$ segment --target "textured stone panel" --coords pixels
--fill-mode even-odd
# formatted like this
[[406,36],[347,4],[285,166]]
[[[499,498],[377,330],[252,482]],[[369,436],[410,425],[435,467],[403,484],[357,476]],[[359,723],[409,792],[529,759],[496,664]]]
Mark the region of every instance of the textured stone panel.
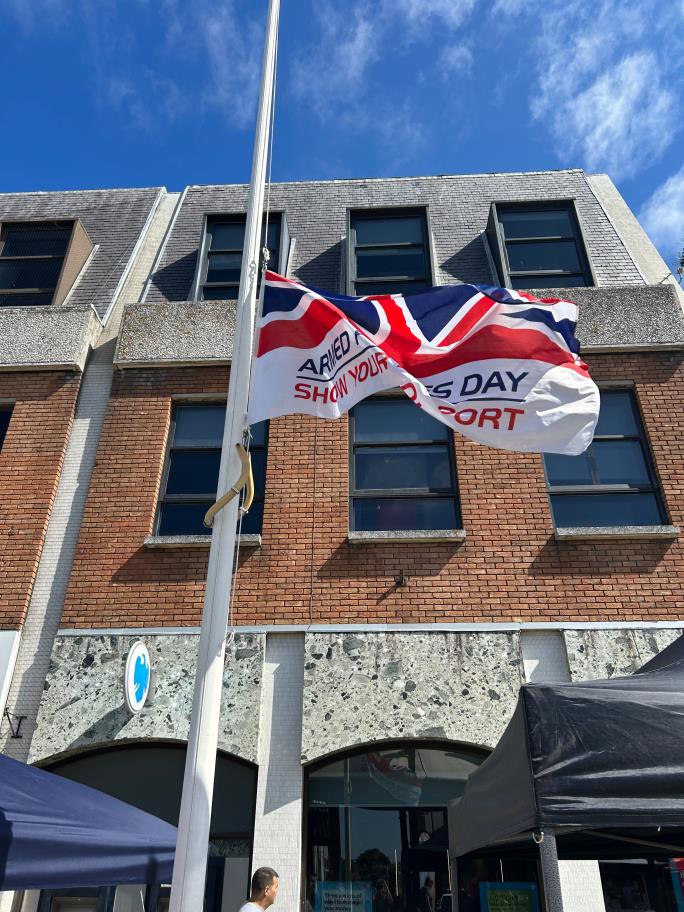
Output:
[[316,633],[306,635],[305,649],[302,760],[310,761],[332,752],[383,740],[405,738],[437,738],[493,747],[511,716],[523,675],[518,633]]
[[643,286],[631,286],[605,288],[541,289],[536,292],[541,297],[565,297],[576,303],[579,309],[577,336],[584,350],[599,350],[622,349],[635,350],[662,347],[680,348],[684,346],[684,322],[681,305],[673,287],[669,285]]
[[39,307],[0,307],[0,369],[15,369],[28,366],[45,368],[68,367],[83,370],[89,350],[95,343],[101,331],[101,325],[92,307]]
[[232,301],[213,301],[191,302],[184,301],[174,304],[143,304],[129,305],[125,309],[114,363],[122,367],[153,363],[184,363],[199,364],[211,362],[229,363],[232,352],[236,303]]
[[676,629],[621,629],[565,630],[564,635],[571,677],[572,681],[601,679],[632,674],[640,667],[672,642],[683,631]]
[[[30,756],[33,762],[65,752],[121,739],[187,739],[193,690],[198,635],[126,636],[84,636],[56,637]],[[238,635],[226,651],[219,745],[221,749],[251,762],[257,761],[259,713],[264,645],[263,635]],[[154,696],[138,715],[131,714],[124,705],[123,678],[126,657],[131,644],[138,639],[143,639],[149,650],[153,670]]]

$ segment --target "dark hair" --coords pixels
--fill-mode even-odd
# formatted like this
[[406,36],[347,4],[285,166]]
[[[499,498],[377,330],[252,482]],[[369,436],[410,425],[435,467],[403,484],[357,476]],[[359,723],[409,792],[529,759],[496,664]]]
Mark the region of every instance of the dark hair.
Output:
[[253,894],[262,894],[266,888],[272,885],[273,881],[279,877],[276,871],[269,867],[260,867],[253,873],[251,881],[251,888]]

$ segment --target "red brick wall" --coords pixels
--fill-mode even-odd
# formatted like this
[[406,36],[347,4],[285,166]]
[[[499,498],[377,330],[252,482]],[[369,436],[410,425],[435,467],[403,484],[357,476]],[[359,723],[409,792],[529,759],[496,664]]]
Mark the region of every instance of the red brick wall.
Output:
[[28,605],[73,417],[81,375],[63,371],[0,372],[0,402],[8,400],[15,402],[8,430],[0,455],[0,629],[14,629],[23,623]]
[[[234,622],[238,624],[360,622],[662,620],[680,618],[684,604],[681,588],[684,563],[680,541],[555,542],[540,456],[493,451],[457,436],[456,449],[463,519],[467,534],[466,544],[348,545],[348,450],[346,421],[328,422],[289,416],[271,423],[262,549],[243,554],[238,580]],[[143,538],[151,532],[173,394],[225,392],[226,372],[216,368],[127,370],[116,377],[62,623],[66,626],[195,625],[200,619],[207,550],[150,551],[143,547]],[[683,427],[684,377],[679,353],[632,354],[590,357],[596,380],[634,380],[672,523],[684,526],[684,440]],[[395,588],[394,577],[401,569],[410,578],[406,588]]]

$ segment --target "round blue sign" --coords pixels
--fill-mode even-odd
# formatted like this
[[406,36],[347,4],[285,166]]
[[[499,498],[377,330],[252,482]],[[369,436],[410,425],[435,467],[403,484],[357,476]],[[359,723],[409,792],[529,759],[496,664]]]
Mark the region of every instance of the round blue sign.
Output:
[[130,647],[126,663],[124,685],[125,702],[131,712],[136,713],[140,711],[146,702],[149,693],[151,678],[151,668],[148,650],[143,642],[138,641]]

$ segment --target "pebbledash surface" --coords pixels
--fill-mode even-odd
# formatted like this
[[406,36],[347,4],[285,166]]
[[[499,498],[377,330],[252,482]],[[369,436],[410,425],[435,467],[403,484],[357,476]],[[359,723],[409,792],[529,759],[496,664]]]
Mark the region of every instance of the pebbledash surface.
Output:
[[[548,487],[554,470],[538,455],[489,450],[459,436],[421,438],[417,445],[449,456],[450,475],[437,494],[454,518],[449,527],[369,528],[363,506],[382,495],[364,488],[355,466],[367,446],[351,418],[329,423],[295,415],[274,420],[253,437],[263,485],[250,528],[243,531],[232,619],[237,628],[226,654],[207,899],[209,912],[232,912],[244,896],[250,870],[267,863],[281,874],[279,903],[284,910],[327,912],[337,889],[347,889],[364,912],[387,912],[384,881],[397,910],[417,911],[426,875],[435,881],[437,912],[448,912],[449,877],[535,881],[536,867],[525,857],[449,871],[446,804],[501,737],[524,681],[584,680],[632,673],[682,632],[683,622],[681,526],[684,480],[682,296],[653,247],[606,176],[569,171],[275,184],[271,191],[273,268],[312,286],[351,293],[358,274],[357,219],[379,219],[373,230],[386,230],[394,218],[420,220],[422,268],[430,283],[504,283],[498,258],[510,256],[493,216],[503,211],[570,212],[586,256],[584,288],[547,284],[536,293],[577,301],[580,309],[578,335],[593,376],[606,394],[625,393],[639,418],[626,435],[606,435],[606,443],[644,451],[649,475],[635,494],[658,501],[657,521],[624,523],[608,507],[590,522],[555,523],[553,499],[580,495]],[[172,464],[181,452],[201,477],[216,448],[212,429],[227,388],[235,308],[230,292],[246,186],[192,187],[177,195],[158,190],[0,196],[0,223],[79,218],[98,248],[63,305],[0,309],[0,409],[12,409],[0,456],[0,500],[7,519],[0,534],[0,556],[18,594],[0,610],[7,711],[0,732],[3,751],[112,793],[175,823],[177,819],[209,542],[198,528],[172,527],[184,506],[212,493],[174,487]],[[601,909],[603,887],[616,873],[602,860],[563,864],[573,903]],[[134,715],[124,705],[123,674],[128,650],[140,639],[147,645],[153,671],[149,698]],[[116,901],[163,910],[165,887],[152,884],[147,891],[119,890]],[[31,435],[43,415],[51,415],[51,449],[43,458]],[[402,436],[370,443],[405,453],[416,442]],[[77,901],[101,912],[114,897],[103,893]],[[199,414],[207,434],[193,437],[186,430]],[[21,512],[21,492],[35,492],[28,516]],[[44,894],[42,912],[56,910],[59,898]]]

